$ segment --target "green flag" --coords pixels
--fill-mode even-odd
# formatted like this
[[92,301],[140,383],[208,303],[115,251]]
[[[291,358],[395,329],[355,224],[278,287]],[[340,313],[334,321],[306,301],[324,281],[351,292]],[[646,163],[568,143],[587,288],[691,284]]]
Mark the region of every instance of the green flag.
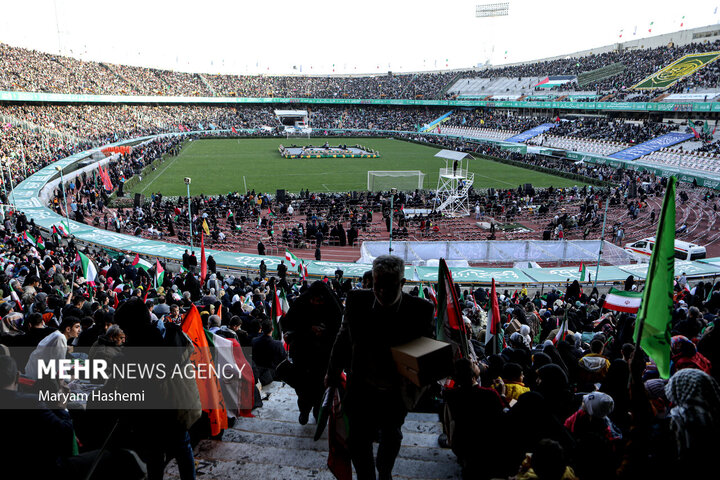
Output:
[[421,298],[425,299],[426,298],[425,296],[422,282],[421,281],[419,288],[419,292],[418,297]]
[[655,245],[651,257],[642,300],[638,314],[633,338],[655,362],[661,377],[667,379],[670,375],[670,359],[671,323],[673,303],[675,219],[676,213],[675,203],[676,183],[675,177],[669,178],[657,231]]

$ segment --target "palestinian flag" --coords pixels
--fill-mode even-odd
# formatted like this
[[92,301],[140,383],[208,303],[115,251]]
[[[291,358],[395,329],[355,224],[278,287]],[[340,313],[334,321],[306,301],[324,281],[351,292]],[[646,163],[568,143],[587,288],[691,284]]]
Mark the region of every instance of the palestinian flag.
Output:
[[637,313],[640,307],[643,293],[641,292],[623,291],[611,288],[605,299],[603,308],[611,310],[629,313]]
[[570,75],[556,75],[554,76],[547,76],[537,84],[533,87],[546,88],[551,88],[557,86],[563,85],[573,81],[578,77]]
[[30,234],[26,232],[23,232],[23,239],[32,245],[39,249],[44,250],[45,248],[44,241],[41,236],[37,238],[37,239]]
[[136,255],[132,263],[132,265],[147,271],[151,268],[152,268],[152,264],[149,262],[140,258],[138,253],[136,253]]
[[436,325],[436,339],[443,341],[449,341],[453,343],[456,357],[469,358],[469,352],[468,343],[465,326],[456,290],[451,273],[447,266],[445,260],[440,258],[438,276],[439,284],[438,311]]
[[78,252],[75,261],[81,265],[83,274],[88,284],[88,285],[95,286],[95,281],[98,275],[97,269],[92,261],[87,256],[80,252]]
[[155,277],[154,275],[155,282],[155,286],[156,288],[162,285],[163,284],[164,276],[164,270],[159,261],[159,259],[156,259],[155,272]]
[[289,261],[292,267],[296,266],[299,261],[300,261],[298,257],[297,257],[292,253],[288,250],[286,248],[285,253],[285,259]]
[[581,263],[579,268],[580,276],[580,281],[582,282],[586,281],[587,275],[587,268],[584,263]]
[[270,206],[268,206],[268,213],[270,217],[274,217],[276,216],[275,214],[272,210]]

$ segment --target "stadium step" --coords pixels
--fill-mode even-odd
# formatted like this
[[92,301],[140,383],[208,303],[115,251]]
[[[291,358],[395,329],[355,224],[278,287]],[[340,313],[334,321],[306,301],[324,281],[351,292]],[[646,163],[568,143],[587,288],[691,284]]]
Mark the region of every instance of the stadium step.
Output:
[[[313,440],[316,426],[312,418],[308,424],[303,426],[297,422],[298,412],[294,390],[285,384],[276,382],[263,389],[264,406],[253,411],[255,418],[238,418],[233,428],[225,432],[221,441],[213,440],[203,440],[194,448],[198,479],[261,478],[270,480],[297,479],[330,480],[334,478],[327,467],[328,445],[327,430],[317,442]],[[440,448],[436,442],[442,430],[436,414],[409,413],[403,428],[403,437],[402,447],[394,468],[393,477],[400,479],[460,479],[460,470],[452,450]],[[177,467],[173,460],[165,471],[165,478],[179,479]]]
[[212,96],[217,96],[217,94],[213,87],[208,81],[203,74],[199,73],[198,72],[197,76],[200,80],[205,86],[211,92]]

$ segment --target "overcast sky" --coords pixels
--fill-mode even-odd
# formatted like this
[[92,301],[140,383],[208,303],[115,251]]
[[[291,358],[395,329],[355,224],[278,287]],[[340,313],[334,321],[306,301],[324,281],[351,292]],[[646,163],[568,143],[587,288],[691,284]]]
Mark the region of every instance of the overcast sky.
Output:
[[342,0],[292,1],[189,1],[127,0],[123,2],[104,2],[96,0],[27,0],[2,3],[0,19],[0,42],[55,53],[59,52],[83,59],[196,72],[248,74],[257,73],[369,73],[466,68],[489,61],[495,65],[570,53],[618,42],[621,28],[626,40],[718,23],[720,0],[701,0],[678,2],[635,0],[605,0],[597,3],[581,0],[510,0],[510,16],[499,18],[475,18],[475,6],[489,1],[445,0],[368,0],[350,3]]

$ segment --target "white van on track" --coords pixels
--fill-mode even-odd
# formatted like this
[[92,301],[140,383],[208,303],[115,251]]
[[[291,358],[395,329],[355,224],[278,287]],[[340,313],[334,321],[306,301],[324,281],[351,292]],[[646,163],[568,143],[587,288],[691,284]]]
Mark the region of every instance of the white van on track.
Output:
[[[675,258],[681,260],[697,260],[706,258],[706,247],[680,240],[675,240]],[[655,237],[649,237],[625,245],[625,250],[629,253],[636,259],[641,262],[649,262],[655,243]]]

